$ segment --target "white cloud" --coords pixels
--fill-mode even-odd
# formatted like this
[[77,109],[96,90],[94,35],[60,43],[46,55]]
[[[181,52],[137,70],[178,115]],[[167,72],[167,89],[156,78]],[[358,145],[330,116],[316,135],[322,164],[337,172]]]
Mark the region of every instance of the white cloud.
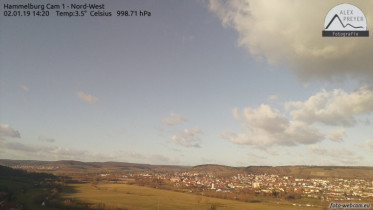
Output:
[[163,155],[157,154],[142,154],[135,151],[128,151],[127,153],[126,151],[126,156],[132,160],[137,162],[138,161],[150,164],[175,164],[179,162],[179,159],[174,157],[168,157]]
[[172,112],[169,117],[166,117],[162,119],[162,121],[164,124],[171,125],[176,125],[181,123],[187,120],[185,119],[187,118],[185,118],[178,114]]
[[128,151],[127,153],[126,151],[126,156],[130,158],[137,159],[144,159],[146,158],[145,155],[139,153],[135,151]]
[[190,36],[183,35],[182,38],[182,42],[190,42],[194,40],[195,38],[195,36],[193,35],[188,35]]
[[88,103],[93,104],[97,103],[98,99],[98,98],[88,94],[86,94],[82,92],[78,92],[76,93],[79,98],[84,101]]
[[309,145],[308,149],[312,152],[319,155],[325,155],[327,152],[327,150],[319,145]]
[[[364,118],[369,117],[373,110],[373,88],[367,86],[363,86],[353,91],[349,92],[339,89],[335,89],[331,91],[321,90],[304,101],[292,101],[283,103],[284,113],[277,109],[265,104],[263,104],[255,108],[247,107],[240,111],[237,107],[232,110],[233,118],[241,123],[243,127],[247,132],[239,133],[227,131],[221,133],[220,137],[236,144],[246,145],[265,150],[274,146],[292,146],[302,144],[314,144],[318,142],[323,141],[326,137],[332,141],[337,142],[342,142],[347,136],[346,131],[341,128],[327,131],[328,128],[322,125],[335,126],[355,126],[358,122],[367,124],[369,120]],[[321,126],[324,130],[320,130]]]
[[288,102],[286,106],[288,110],[292,110],[290,113],[294,119],[308,123],[319,122],[329,125],[338,125],[351,126],[355,124],[356,122],[355,116],[358,115],[373,112],[373,90],[371,87],[363,86],[352,92],[348,93],[340,89],[336,89],[330,92],[323,90],[310,97],[305,101]]
[[19,131],[15,130],[8,125],[6,124],[0,124],[0,138],[3,137],[8,137],[19,138],[21,137]]
[[200,147],[199,143],[201,141],[199,136],[198,135],[202,133],[201,129],[197,127],[195,128],[189,129],[185,129],[177,135],[172,136],[172,141],[182,146],[187,147]]
[[[209,7],[220,19],[225,27],[230,27],[237,31],[239,36],[238,41],[239,46],[247,49],[252,55],[265,59],[270,63],[286,63],[290,65],[298,79],[305,81],[318,78],[330,79],[334,77],[343,78],[348,74],[354,77],[373,78],[373,71],[370,70],[373,63],[371,56],[373,53],[373,43],[370,39],[360,38],[347,40],[342,38],[329,39],[321,37],[321,31],[323,30],[324,20],[327,13],[331,8],[341,3],[340,2],[319,0],[298,2],[293,0],[268,0],[264,1],[254,0],[233,0],[229,1],[217,0],[209,0]],[[366,16],[368,24],[373,22],[373,15],[369,12],[373,10],[373,4],[368,1],[358,1],[353,4],[362,9]]]
[[28,86],[24,85],[20,85],[20,88],[25,92],[29,92],[29,90]]
[[248,153],[248,156],[252,159],[256,160],[257,159],[266,159],[269,157],[266,155],[259,155],[252,153]]
[[45,135],[41,135],[37,138],[39,138],[39,140],[46,142],[51,143],[55,142],[55,139],[44,136]]
[[229,141],[236,144],[251,144],[249,145],[255,144],[259,144],[260,142],[261,141],[256,141],[255,143],[254,139],[252,139],[246,134],[241,133],[239,134],[232,132],[226,131],[222,133],[221,132],[220,137]]
[[220,136],[224,139],[237,144],[241,144],[250,145],[257,148],[263,149],[267,149],[276,145],[281,145],[292,146],[300,144],[312,144],[323,140],[324,136],[318,129],[311,125],[299,121],[289,120],[286,116],[281,114],[279,110],[273,108],[268,105],[261,104],[258,108],[254,109],[249,107],[244,109],[242,115],[239,114],[238,109],[233,109],[233,117],[241,121],[248,132],[247,134],[238,134],[231,132],[223,132]]
[[268,97],[268,101],[272,102],[278,100],[279,96],[278,98],[278,95],[271,95]]
[[94,161],[102,161],[117,160],[119,156],[114,154],[106,154],[94,152],[90,152],[85,150],[80,150],[67,148],[56,146],[43,146],[37,145],[27,144],[16,142],[12,142],[5,140],[0,139],[0,151],[12,151],[12,153],[15,158],[19,157],[23,157],[27,156],[30,159],[36,159],[53,160],[51,159],[58,160],[67,160],[67,159],[71,160]]
[[246,122],[250,124],[252,127],[257,128],[263,130],[267,130],[271,132],[280,132],[287,128],[289,125],[289,120],[285,117],[287,116],[282,115],[279,110],[273,108],[268,105],[261,104],[258,108],[254,109],[248,107],[243,110],[243,116]]
[[365,140],[365,142],[361,145],[364,147],[369,149],[373,151],[373,140],[372,139],[369,139]]
[[38,152],[40,148],[41,147],[26,145],[22,143],[14,142],[10,142],[5,140],[1,140],[0,138],[0,147],[1,149],[5,149],[17,151],[28,152]]
[[153,164],[174,164],[179,162],[179,159],[174,157],[168,157],[163,155],[157,154],[153,154],[149,156],[149,160],[150,160],[149,162]]
[[360,163],[363,159],[363,157],[357,155],[354,151],[350,149],[340,148],[336,148],[326,149],[318,145],[310,145],[308,148],[312,153],[330,158],[331,161],[336,165],[355,165]]
[[342,142],[343,140],[347,135],[344,129],[340,129],[336,130],[329,132],[328,138],[333,141],[338,142]]

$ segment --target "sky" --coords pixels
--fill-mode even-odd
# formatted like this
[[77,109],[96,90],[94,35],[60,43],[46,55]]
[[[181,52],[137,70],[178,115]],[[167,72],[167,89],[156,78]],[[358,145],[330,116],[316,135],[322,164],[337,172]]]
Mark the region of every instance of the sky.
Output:
[[[163,0],[123,1],[95,1],[88,2],[104,4],[105,10],[114,12],[112,17],[58,17],[53,14],[49,17],[0,17],[0,159],[106,161],[177,165],[219,164],[233,166],[268,165],[324,165],[373,166],[373,58],[373,37],[321,37],[325,18],[330,8],[343,3],[353,4],[365,14],[368,30],[373,30],[373,2],[352,0],[348,2],[337,1],[251,0],[202,0],[180,1]],[[116,10],[145,10],[151,12],[151,16],[117,17]],[[3,4],[26,4],[30,2],[5,0],[0,7],[3,15]],[[86,1],[53,1],[57,4],[82,3]],[[33,0],[34,4],[47,4],[49,1]]]

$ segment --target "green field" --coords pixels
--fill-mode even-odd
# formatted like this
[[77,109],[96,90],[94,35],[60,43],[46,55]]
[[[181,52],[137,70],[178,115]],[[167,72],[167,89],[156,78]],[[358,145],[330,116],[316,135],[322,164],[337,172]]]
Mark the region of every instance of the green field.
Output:
[[67,192],[60,195],[61,199],[83,202],[84,203],[88,203],[93,207],[102,207],[104,203],[106,208],[111,207],[111,208],[115,207],[119,209],[159,209],[202,210],[211,209],[211,205],[215,205],[217,209],[227,209],[231,210],[252,209],[270,210],[275,209],[308,209],[310,210],[318,208],[294,206],[290,203],[286,201],[275,203],[252,203],[228,200],[208,197],[186,193],[158,189],[134,185],[120,184],[98,184],[96,188],[89,184],[70,184],[69,187],[73,189],[73,192]]
[[[0,177],[0,191],[8,191],[12,192],[12,198],[23,204],[24,208],[27,209],[40,209],[40,205],[41,203],[48,194],[48,189],[47,189],[43,187],[36,187],[32,184],[36,181],[28,178],[20,178],[4,177]],[[45,207],[42,209],[55,209],[53,208]]]

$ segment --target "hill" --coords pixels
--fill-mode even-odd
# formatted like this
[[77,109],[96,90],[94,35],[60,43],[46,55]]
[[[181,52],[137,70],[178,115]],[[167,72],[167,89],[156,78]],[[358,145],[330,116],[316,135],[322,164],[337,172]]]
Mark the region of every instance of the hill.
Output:
[[211,164],[207,164],[205,165],[201,165],[195,166],[190,169],[190,172],[202,174],[214,174],[214,175],[226,177],[227,176],[232,176],[239,173],[245,173],[244,168],[236,167],[225,166],[221,165]]
[[361,179],[366,179],[371,180],[373,176],[373,167],[351,166],[259,166],[237,167],[224,166],[220,165],[206,164],[208,165],[201,165],[193,167],[189,170],[192,172],[196,172],[204,174],[211,173],[220,176],[230,176],[234,174],[240,173],[259,174],[273,174],[283,176],[291,176],[299,178],[338,178]]
[[270,166],[259,166],[235,167],[212,164],[200,165],[192,167],[187,166],[165,165],[156,165],[120,162],[85,162],[69,160],[53,161],[21,160],[8,160],[0,159],[0,165],[16,168],[38,171],[58,171],[79,173],[100,172],[140,171],[142,170],[147,171],[165,171],[169,172],[180,171],[185,171],[202,174],[213,174],[219,176],[231,176],[239,173],[262,174],[274,174],[284,176],[291,176],[299,178],[349,178],[366,179],[371,180],[373,176],[373,167],[351,166]]
[[26,169],[30,170],[53,171],[76,172],[111,172],[127,170],[127,171],[132,170],[150,170],[161,171],[168,170],[166,171],[183,170],[191,168],[184,166],[162,165],[139,164],[137,163],[115,162],[84,162],[71,160],[49,161],[25,160],[18,160],[0,159],[0,165],[2,165],[14,168]]
[[248,173],[259,174],[275,174],[283,176],[290,176],[302,178],[329,178],[327,177],[334,178],[343,178],[372,179],[373,175],[373,167],[367,167],[355,166],[357,167],[349,166],[284,166],[272,167],[254,166],[245,168]]

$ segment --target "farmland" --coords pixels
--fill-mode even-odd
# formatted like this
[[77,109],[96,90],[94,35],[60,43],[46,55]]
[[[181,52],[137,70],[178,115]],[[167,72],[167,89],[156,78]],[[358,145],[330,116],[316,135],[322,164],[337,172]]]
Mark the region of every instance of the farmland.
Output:
[[298,206],[294,207],[291,203],[285,201],[276,203],[277,202],[244,202],[213,198],[204,196],[158,189],[148,187],[124,184],[100,184],[93,186],[87,183],[85,184],[70,184],[69,186],[74,189],[74,193],[62,193],[60,198],[67,201],[71,200],[71,202],[78,201],[86,203],[90,203],[92,208],[123,209],[175,209],[186,210],[193,209],[197,210],[202,209],[245,209],[261,209],[265,210],[276,209],[314,209],[316,208],[302,207]]
[[[0,200],[21,205],[26,209],[72,209],[76,210],[91,209],[134,210],[141,209],[262,209],[325,209],[330,202],[343,202],[347,201],[372,203],[372,182],[369,178],[373,168],[367,167],[314,167],[300,166],[278,167],[255,167],[239,168],[217,165],[204,165],[192,167],[178,166],[157,166],[142,164],[106,162],[102,163],[87,163],[75,161],[42,162],[36,161],[14,161],[6,160],[2,162],[12,167],[0,166]],[[347,178],[323,178],[324,175],[339,172],[341,177],[350,177],[351,171],[357,172],[365,179]],[[295,176],[285,176],[280,174],[299,174]]]

